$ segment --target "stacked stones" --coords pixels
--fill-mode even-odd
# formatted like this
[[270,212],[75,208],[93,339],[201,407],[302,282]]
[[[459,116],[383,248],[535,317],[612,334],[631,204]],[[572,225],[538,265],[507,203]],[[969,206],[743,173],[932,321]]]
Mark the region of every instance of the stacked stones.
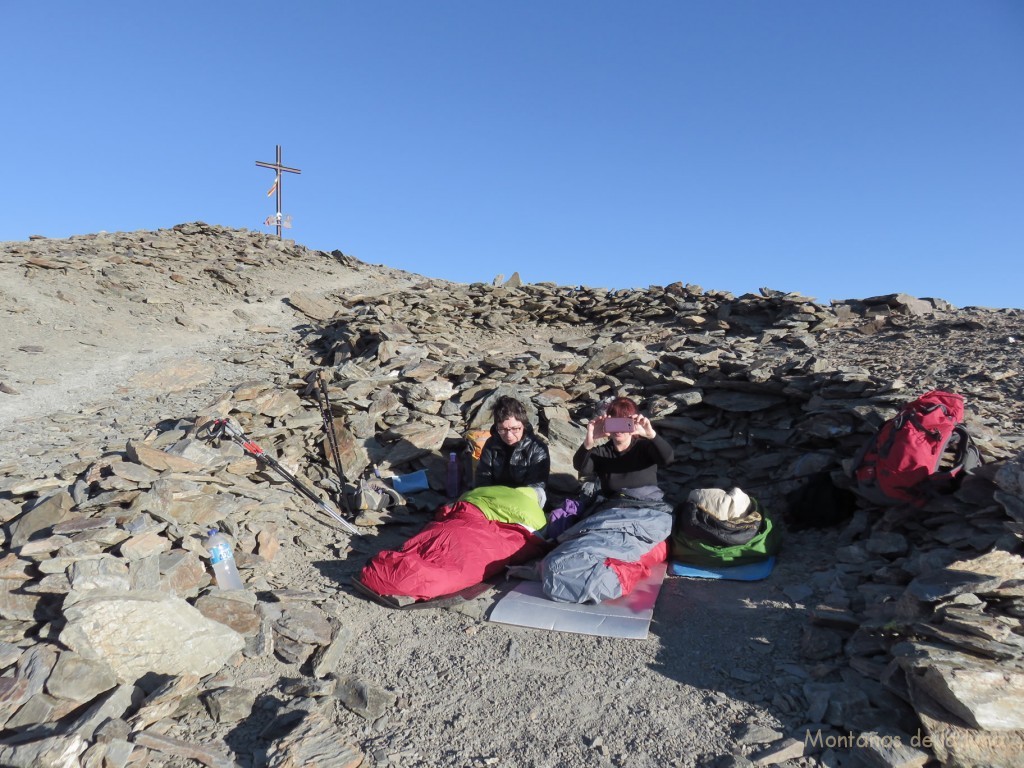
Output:
[[[333,368],[333,398],[360,442],[398,440],[400,431],[434,425],[433,441],[418,446],[428,458],[442,447],[445,425],[451,438],[488,422],[487,398],[497,389],[513,391],[528,399],[556,453],[555,470],[570,491],[574,478],[567,461],[581,440],[583,426],[601,399],[618,393],[634,396],[676,448],[677,461],[666,473],[670,495],[679,498],[688,488],[729,484],[763,488],[769,496],[789,479],[840,466],[900,404],[928,385],[964,390],[955,376],[965,364],[949,338],[952,322],[930,302],[928,315],[899,314],[924,302],[897,296],[824,308],[798,296],[770,292],[737,298],[678,284],[644,291],[614,291],[547,286],[457,286],[431,281],[382,296],[349,298],[313,343],[316,364]],[[1024,443],[1017,433],[1024,422],[1011,375],[997,380],[997,371],[1009,371],[1000,340],[969,340],[975,366],[989,375],[988,399],[973,402],[972,425],[988,461],[1011,457]],[[868,327],[881,340],[880,328],[889,328],[887,367],[909,353],[929,358],[929,369],[915,368],[893,378],[865,368],[847,342],[864,338]],[[467,360],[459,345],[479,334],[484,352]],[[375,447],[373,461],[395,465],[411,460]],[[925,344],[902,333],[908,323],[929,336]],[[358,473],[370,458],[350,456],[346,470]]]
[[[273,653],[289,663],[310,663],[315,680],[329,677],[348,640],[337,606],[320,593],[275,588],[265,578],[280,547],[279,528],[300,539],[317,521],[299,514],[292,495],[265,482],[256,463],[233,444],[216,449],[190,435],[191,422],[153,433],[148,441],[130,442],[122,454],[104,456],[82,472],[71,486],[27,502],[35,493],[31,484],[9,486],[5,495],[24,503],[10,527],[9,553],[0,562],[0,649],[13,674],[0,678],[0,716],[5,731],[21,731],[0,753],[4,765],[43,765],[56,754],[81,756],[81,765],[128,765],[148,750],[189,757],[209,765],[234,765],[228,754],[171,736],[169,715],[202,705],[218,723],[233,723],[250,715],[256,694],[248,688],[235,686],[224,664],[238,652],[250,658]],[[236,543],[237,561],[248,582],[244,592],[212,589],[202,540],[208,527],[221,525]],[[235,393],[237,417],[247,412],[278,420],[290,430],[308,428],[294,393],[240,386]],[[142,698],[136,681],[169,679]],[[271,598],[257,603],[256,590]]]
[[[351,481],[373,465],[392,475],[424,468],[440,491],[443,457],[469,430],[490,425],[490,406],[501,393],[520,396],[552,450],[554,489],[569,494],[577,487],[570,460],[601,398],[633,395],[678,453],[663,482],[674,502],[694,488],[739,486],[758,496],[777,517],[801,477],[829,471],[840,481],[844,463],[895,407],[930,387],[946,388],[969,396],[969,424],[988,463],[954,495],[926,509],[861,509],[838,536],[834,567],[816,573],[814,586],[829,598],[813,609],[802,650],[812,667],[800,701],[782,697],[776,704],[834,730],[929,735],[927,746],[946,765],[996,764],[1019,751],[1023,723],[1013,701],[1022,691],[1022,560],[1013,554],[1024,528],[1024,470],[1019,459],[1024,418],[1009,334],[1020,313],[953,309],[943,302],[897,295],[821,306],[799,295],[769,291],[739,297],[680,284],[625,291],[523,284],[516,278],[489,285],[456,285],[432,280],[376,296],[289,296],[290,304],[315,323],[280,383],[257,381],[237,386],[195,414],[178,414],[122,450],[68,466],[51,478],[8,478],[0,488],[0,517],[7,525],[9,551],[0,562],[0,720],[5,733],[20,731],[0,752],[4,764],[31,765],[73,754],[88,765],[128,765],[147,750],[186,756],[209,765],[230,764],[230,755],[176,737],[176,713],[202,706],[218,723],[242,720],[254,705],[251,690],[235,685],[224,665],[238,653],[312,664],[313,678],[294,684],[295,706],[267,725],[266,734],[282,733],[269,764],[297,764],[327,743],[343,761],[351,750],[329,724],[311,714],[297,731],[289,729],[321,696],[334,695],[352,709],[372,713],[388,706],[388,694],[360,680],[335,680],[334,666],[347,641],[343,603],[315,590],[297,591],[275,581],[274,561],[284,541],[315,549],[322,523],[290,489],[231,443],[201,439],[209,419],[230,417],[282,463],[332,494],[339,488],[322,455],[321,419],[311,392],[315,372],[326,367],[345,476]],[[239,267],[252,258],[250,246],[297,256],[272,239],[200,225],[183,225],[174,236],[133,235],[151,249],[166,241],[165,258],[144,257],[158,274],[214,281],[227,293],[249,290],[226,254],[236,247]],[[203,565],[205,529],[215,525],[229,533],[249,589],[238,593],[214,589]],[[928,751],[879,752],[873,758],[883,765],[924,764]],[[104,275],[104,288],[133,301],[132,274]],[[342,560],[360,545],[338,532],[331,555]],[[220,240],[221,266],[203,266],[209,238]],[[440,493],[427,492],[409,500],[425,512],[441,501]],[[167,679],[141,699],[137,680],[157,675]],[[367,513],[358,522],[371,527],[397,518]],[[302,250],[301,258],[352,259]],[[44,262],[75,259],[49,254],[26,257]]]
[[[800,484],[792,479],[828,470],[841,482],[850,456],[897,407],[926,388],[940,386],[976,395],[970,423],[987,463],[954,495],[921,509],[861,510],[843,534],[836,567],[814,577],[830,589],[828,602],[814,608],[803,651],[823,681],[808,682],[803,694],[810,724],[861,735],[887,724],[868,745],[882,764],[909,764],[927,759],[926,750],[890,751],[892,743],[924,745],[948,765],[1009,764],[1021,744],[1024,724],[1017,702],[1024,689],[1022,560],[1013,554],[1024,526],[1019,464],[1008,460],[1020,453],[1021,410],[1006,338],[969,338],[997,313],[978,311],[967,321],[944,304],[897,295],[821,308],[798,296],[770,292],[738,299],[678,285],[637,293],[545,286],[455,286],[427,282],[409,291],[371,299],[354,298],[321,335],[319,364],[336,366],[334,400],[356,428],[355,439],[399,438],[410,423],[437,425],[420,444],[422,465],[435,475],[445,439],[487,423],[488,405],[502,391],[526,396],[552,446],[554,478],[574,483],[568,462],[598,399],[615,393],[635,396],[676,448],[677,462],[663,474],[670,497],[681,500],[692,487],[746,486],[780,509],[782,493]],[[555,353],[533,353],[526,347],[466,360],[452,360],[452,348],[467,332],[497,329],[512,337],[548,336]],[[870,371],[845,345],[858,337],[889,346],[889,355]],[[375,460],[395,466],[412,460],[407,451],[396,457],[383,450]],[[904,715],[895,731],[891,715],[910,704],[918,714]],[[352,472],[368,458],[348,455]],[[965,364],[960,349],[971,349],[972,360]]]
[[[893,697],[893,669],[913,668],[914,678],[944,690],[945,720],[919,715],[931,735],[920,739],[951,764],[1012,753],[1023,723],[1012,704],[1023,680],[1016,676],[982,694],[973,680],[989,681],[998,670],[977,661],[970,676],[948,658],[934,664],[920,658],[921,644],[899,645],[887,607],[908,602],[940,569],[979,578],[988,590],[971,596],[974,621],[953,629],[943,598],[965,591],[963,579],[918,601],[912,635],[939,636],[977,652],[981,643],[970,632],[1002,638],[1003,646],[988,659],[1022,658],[1024,639],[1010,628],[1019,625],[1021,560],[1003,551],[1016,547],[1024,519],[1019,507],[1020,493],[1003,461],[1019,452],[1021,415],[1011,387],[993,395],[963,376],[965,363],[949,336],[974,332],[978,326],[948,316],[948,305],[897,295],[821,308],[800,297],[775,293],[737,299],[677,285],[645,292],[614,292],[537,286],[449,286],[428,282],[407,291],[373,299],[354,298],[321,335],[319,364],[335,366],[333,400],[355,430],[350,443],[374,444],[375,462],[406,470],[423,465],[436,478],[445,441],[487,422],[488,405],[502,391],[526,396],[552,446],[554,478],[574,483],[568,462],[597,400],[614,392],[636,396],[677,449],[677,462],[664,473],[670,496],[680,500],[693,487],[739,485],[755,489],[779,508],[782,492],[800,484],[791,479],[832,469],[840,480],[842,464],[899,405],[930,384],[988,396],[974,405],[972,424],[988,464],[951,497],[922,510],[861,511],[845,531],[837,567],[815,577],[836,583],[826,604],[816,607],[803,650],[825,682],[809,682],[804,694],[811,723],[862,733],[887,722],[900,701],[923,710],[926,692],[908,682]],[[842,358],[848,339],[869,336],[888,343],[897,359],[918,355],[930,361],[929,368],[900,369],[903,377],[889,378]],[[496,328],[513,337],[548,336],[555,352],[543,354],[512,346],[474,361],[452,360],[452,347],[468,333]],[[979,377],[989,384],[1013,381],[1001,338],[982,345],[966,341]],[[961,718],[966,727],[983,728],[975,710],[998,710],[986,721],[1002,732],[995,738],[952,736],[939,725]],[[993,549],[1006,557],[999,568],[972,556]],[[372,457],[349,452],[347,470],[355,473]],[[914,760],[921,750],[877,759]],[[391,455],[386,444],[401,437],[402,452]],[[904,743],[912,742],[920,727],[904,732]],[[406,443],[414,443],[422,458],[413,460]],[[923,330],[930,344],[905,329]],[[850,669],[836,662],[846,652]],[[898,369],[891,356],[881,367]],[[958,685],[943,685],[957,675]]]

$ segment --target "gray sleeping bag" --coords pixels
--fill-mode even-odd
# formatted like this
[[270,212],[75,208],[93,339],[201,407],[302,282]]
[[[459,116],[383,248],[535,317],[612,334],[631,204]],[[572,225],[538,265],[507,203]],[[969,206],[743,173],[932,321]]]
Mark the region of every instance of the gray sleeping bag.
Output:
[[596,603],[622,596],[622,586],[614,569],[604,564],[607,557],[633,563],[671,535],[673,517],[669,507],[656,501],[642,507],[628,505],[638,503],[631,500],[620,506],[607,506],[571,527],[558,537],[560,544],[541,561],[539,571],[544,594],[552,600],[575,603]]

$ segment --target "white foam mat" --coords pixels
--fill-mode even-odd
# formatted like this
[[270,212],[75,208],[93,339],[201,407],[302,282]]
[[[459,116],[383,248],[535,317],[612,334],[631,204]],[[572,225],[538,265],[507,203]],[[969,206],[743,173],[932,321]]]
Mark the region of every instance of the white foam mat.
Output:
[[597,604],[578,604],[552,601],[543,594],[540,583],[536,581],[523,581],[497,602],[488,617],[488,621],[545,630],[630,639],[647,639],[656,600],[666,574],[666,564],[660,563],[652,567],[650,575],[638,583],[631,594]]

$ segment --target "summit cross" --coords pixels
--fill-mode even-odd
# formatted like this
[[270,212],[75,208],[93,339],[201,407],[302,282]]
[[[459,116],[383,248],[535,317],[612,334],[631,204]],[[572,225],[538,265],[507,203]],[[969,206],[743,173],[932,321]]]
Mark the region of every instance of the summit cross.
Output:
[[[302,174],[299,169],[283,166],[281,145],[276,145],[276,161],[271,163],[256,161],[257,166],[270,168],[276,171],[275,182],[268,192],[268,196],[276,192],[276,216],[267,218],[264,223],[268,225],[272,223],[276,224],[276,233],[279,238],[282,234],[282,172],[289,172],[297,174]],[[290,226],[290,223],[284,225]]]

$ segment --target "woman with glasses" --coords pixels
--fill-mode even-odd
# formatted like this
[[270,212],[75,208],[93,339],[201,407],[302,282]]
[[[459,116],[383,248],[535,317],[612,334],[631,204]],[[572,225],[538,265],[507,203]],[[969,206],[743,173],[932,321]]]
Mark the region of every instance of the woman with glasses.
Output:
[[514,398],[505,396],[498,399],[493,410],[494,425],[481,453],[476,475],[476,488],[461,495],[459,499],[438,508],[432,521],[397,549],[377,552],[353,581],[356,587],[388,605],[399,606],[405,598],[422,601],[453,593],[501,573],[508,567],[535,560],[547,552],[548,544],[537,532],[545,526],[545,486],[550,470],[548,448],[532,431],[524,405]]
[[494,424],[491,429],[491,433],[482,450],[475,478],[475,486],[501,485],[512,487],[533,487],[537,492],[539,503],[543,507],[546,501],[545,488],[550,472],[550,457],[547,447],[534,432],[528,420],[526,409],[520,401],[510,396],[501,396],[493,407]]

